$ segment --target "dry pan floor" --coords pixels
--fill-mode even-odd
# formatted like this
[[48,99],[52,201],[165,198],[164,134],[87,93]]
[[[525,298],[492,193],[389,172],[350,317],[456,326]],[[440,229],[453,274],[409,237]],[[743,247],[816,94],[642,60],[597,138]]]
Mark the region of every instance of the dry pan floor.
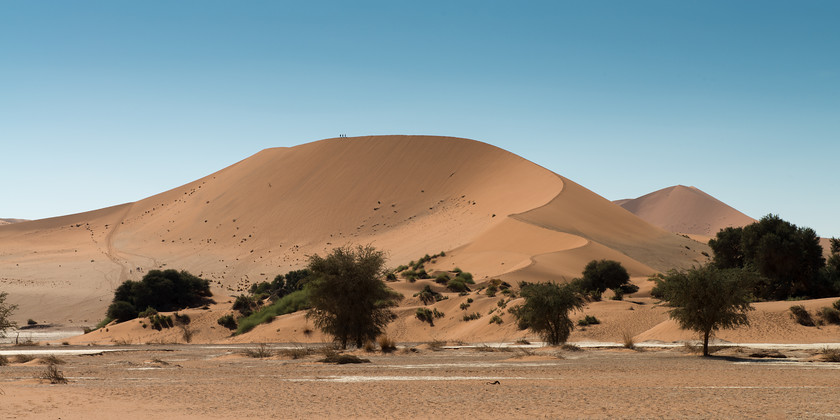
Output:
[[58,366],[70,383],[53,385],[35,378],[47,369],[38,359],[21,364],[11,355],[12,364],[0,367],[0,419],[48,418],[75,419],[108,418],[133,419],[280,418],[526,418],[541,417],[600,418],[797,418],[836,416],[840,405],[840,364],[813,361],[813,351],[784,350],[788,359],[761,359],[749,357],[753,349],[728,349],[709,359],[679,349],[635,350],[621,349],[589,349],[574,351],[546,348],[532,350],[444,349],[437,352],[425,345],[413,350],[386,355],[355,352],[372,363],[339,365],[319,364],[320,353],[297,359],[281,356],[259,359],[244,356],[245,346],[172,345],[168,346],[138,346],[91,355],[58,355],[65,363]]

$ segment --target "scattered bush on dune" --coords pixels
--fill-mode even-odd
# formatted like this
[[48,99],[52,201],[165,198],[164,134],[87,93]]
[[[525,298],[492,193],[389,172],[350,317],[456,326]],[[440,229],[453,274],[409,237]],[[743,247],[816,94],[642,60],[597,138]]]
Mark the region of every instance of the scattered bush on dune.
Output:
[[289,294],[272,304],[263,308],[247,317],[241,318],[238,322],[236,334],[241,334],[249,331],[258,325],[265,323],[271,322],[275,317],[310,308],[307,292],[303,290],[299,290]]
[[600,322],[595,316],[587,315],[582,319],[578,320],[577,325],[580,326],[584,326],[595,325],[600,324]]
[[209,302],[211,294],[208,281],[195,276],[186,271],[168,270],[151,270],[139,281],[127,280],[116,289],[112,303],[109,307],[106,316],[121,322],[136,318],[140,312],[139,308],[153,308],[160,311],[172,311],[184,308],[201,306]]
[[819,314],[820,316],[826,324],[835,324],[840,325],[840,310],[836,309],[832,307],[824,307],[820,309]]
[[810,314],[803,305],[799,305],[790,307],[791,317],[799,324],[805,326],[815,326],[813,319]]

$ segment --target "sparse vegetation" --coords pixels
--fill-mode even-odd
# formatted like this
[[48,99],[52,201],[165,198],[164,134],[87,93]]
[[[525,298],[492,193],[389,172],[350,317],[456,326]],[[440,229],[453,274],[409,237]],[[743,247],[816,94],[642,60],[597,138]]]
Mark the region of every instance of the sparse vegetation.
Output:
[[469,321],[476,320],[481,318],[481,314],[478,313],[478,312],[474,312],[471,314],[466,314],[462,317],[463,321]]
[[155,314],[149,318],[150,324],[153,329],[160,331],[166,328],[170,328],[174,326],[174,324],[171,316]]
[[521,296],[525,298],[525,303],[511,311],[518,320],[518,326],[523,326],[542,336],[545,341],[551,345],[559,345],[566,342],[574,326],[569,317],[569,312],[579,309],[583,306],[583,299],[577,290],[571,285],[560,286],[551,282],[539,283],[528,283],[524,282],[520,284]]
[[498,315],[494,315],[489,321],[489,324],[496,324],[500,325],[503,323],[503,319]]
[[42,362],[46,364],[61,365],[66,363],[65,361],[59,358],[54,355],[50,355],[43,357],[39,360]]
[[0,292],[0,337],[5,337],[5,330],[13,328],[18,325],[10,319],[12,315],[17,308],[17,305],[8,304],[6,301],[8,294],[5,292]]
[[219,318],[217,321],[218,324],[230,330],[236,330],[238,326],[235,318],[232,314],[228,314]]
[[824,348],[822,351],[822,357],[824,361],[837,363],[840,362],[840,349],[832,348]]
[[46,370],[39,376],[39,380],[40,379],[48,380],[51,384],[66,384],[68,381],[61,371],[58,370],[55,364],[48,364]]
[[622,343],[624,348],[631,349],[636,349],[635,340],[634,342],[633,334],[627,331],[623,331],[625,332],[622,332]]
[[391,308],[403,297],[387,287],[380,278],[384,264],[384,253],[370,246],[353,248],[347,247],[336,248],[326,258],[316,255],[310,258],[309,269],[312,273],[312,280],[306,285],[312,307],[307,314],[324,333],[332,335],[342,348],[346,348],[349,341],[353,341],[358,348],[367,340],[374,340],[394,317]]
[[813,319],[810,314],[803,305],[796,305],[790,307],[791,317],[799,324],[805,326],[815,326],[815,323]]
[[161,311],[171,311],[191,307],[199,307],[208,302],[211,295],[209,287],[209,281],[199,278],[185,271],[178,271],[170,269],[165,271],[155,270],[149,271],[141,281],[128,280],[116,289],[112,303],[108,308],[106,316],[121,322],[136,318],[140,311],[136,308],[154,308]]
[[434,319],[441,318],[444,316],[444,313],[439,311],[435,308],[431,310],[427,308],[418,308],[415,313],[416,318],[423,322],[429,322],[430,326],[434,326]]
[[15,358],[15,363],[21,364],[23,363],[27,363],[35,359],[34,356],[30,355],[20,354],[22,355],[16,355]]
[[583,294],[596,301],[600,300],[603,293],[608,289],[614,291],[614,299],[621,300],[625,294],[631,294],[637,292],[639,287],[629,283],[630,278],[626,270],[619,262],[611,260],[592,260],[586,266],[583,272],[583,277],[574,279],[571,284],[575,287]]
[[378,343],[382,352],[385,353],[390,353],[396,350],[396,342],[386,335],[383,335],[378,338]]
[[840,310],[836,309],[833,307],[824,307],[820,309],[819,314],[825,324],[835,324],[840,325]]
[[586,326],[600,324],[600,322],[595,316],[587,315],[582,319],[578,320],[577,325],[580,326]]
[[431,289],[431,288],[427,283],[422,290],[414,295],[414,297],[419,297],[422,302],[426,305],[439,301],[443,299],[443,295]]
[[470,304],[468,303],[461,303],[459,307],[460,307],[461,310],[467,310],[470,306]]
[[0,367],[9,365],[9,359],[4,355],[0,355]]
[[241,318],[236,321],[237,325],[235,334],[242,334],[252,330],[255,326],[265,323],[271,322],[275,317],[291,313],[311,307],[306,290],[298,290],[287,295],[270,305],[263,308],[247,317]]
[[349,364],[370,363],[370,359],[362,359],[357,356],[349,354],[343,354],[335,353],[324,358],[318,361],[322,363],[343,364]]
[[475,284],[472,274],[467,272],[461,271],[457,272],[455,277],[448,281],[446,288],[454,292],[461,293],[470,292],[469,284]]
[[750,303],[752,296],[750,292],[751,283],[741,270],[722,270],[709,264],[704,266],[684,271],[671,271],[666,275],[656,279],[657,284],[652,294],[663,299],[674,309],[669,310],[670,317],[677,321],[681,328],[693,330],[703,334],[703,355],[708,357],[708,342],[712,332],[721,328],[729,329],[748,324],[747,312],[753,309]]
[[273,356],[274,352],[264,343],[260,343],[256,348],[249,348],[244,351],[245,355],[252,358],[268,358]]

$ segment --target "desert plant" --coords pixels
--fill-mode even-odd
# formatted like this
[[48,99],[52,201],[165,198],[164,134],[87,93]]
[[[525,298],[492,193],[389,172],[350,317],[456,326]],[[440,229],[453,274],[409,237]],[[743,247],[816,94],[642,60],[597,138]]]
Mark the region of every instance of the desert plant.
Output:
[[153,329],[160,331],[165,328],[170,328],[174,326],[174,324],[171,316],[165,315],[156,314],[149,318],[150,324]]
[[318,361],[322,363],[345,364],[371,363],[369,359],[362,359],[357,356],[349,354],[337,354],[325,357],[324,359]]
[[635,349],[636,347],[635,342],[633,336],[630,332],[626,331],[622,332],[622,339],[623,347],[626,348],[631,349]]
[[520,326],[525,325],[534,332],[541,335],[545,341],[551,345],[558,345],[566,342],[574,325],[569,318],[569,312],[583,307],[583,299],[575,288],[569,285],[560,286],[551,282],[539,283],[527,283],[523,282],[520,287],[522,295],[525,299],[525,303],[512,312],[517,319]]
[[826,324],[840,324],[840,310],[836,309],[832,307],[824,307],[820,309],[819,314],[820,316]]
[[470,321],[475,320],[481,318],[481,314],[477,313],[479,312],[474,312],[471,314],[465,314],[462,319],[464,320],[462,321]]
[[821,353],[822,353],[822,357],[824,361],[829,362],[840,362],[840,349],[832,348],[824,348]]
[[217,322],[219,325],[229,329],[230,330],[237,330],[237,322],[232,314],[228,314],[218,318]]
[[382,352],[385,353],[390,353],[396,350],[396,343],[391,338],[386,335],[383,335],[378,338],[378,343]]
[[176,325],[189,325],[191,321],[191,318],[186,314],[180,314],[176,312],[176,313],[173,314],[174,318],[174,321]]
[[371,353],[375,352],[376,350],[376,345],[373,341],[369,340],[367,340],[363,345],[362,349],[366,352]]
[[[155,270],[150,271],[139,281],[127,280],[116,289],[112,303],[107,312],[107,317],[123,321],[137,317],[139,308],[146,308],[151,307],[163,311],[172,311],[188,307],[198,307],[210,302],[211,294],[208,281],[195,276],[185,271],[178,271],[170,269],[165,271]],[[134,308],[134,313],[129,319],[131,308]]]
[[17,308],[17,305],[9,304],[6,303],[7,293],[5,292],[0,292],[0,337],[5,337],[5,330],[13,328],[18,325],[13,321],[10,318],[14,312]]
[[306,290],[299,290],[284,296],[280,299],[270,305],[263,308],[247,317],[242,318],[237,321],[238,324],[236,334],[242,334],[248,332],[258,325],[270,322],[276,317],[301,310],[306,309],[310,307],[308,296]]
[[46,369],[39,377],[41,379],[48,380],[52,384],[66,384],[68,381],[61,371],[58,370],[55,364],[49,364]]
[[489,324],[495,324],[493,323],[500,325],[503,323],[503,319],[498,315],[494,315],[489,321]]
[[296,348],[278,350],[278,354],[282,356],[288,357],[292,359],[300,359],[305,357],[311,353],[311,351],[304,347],[294,347]]
[[565,343],[561,345],[561,349],[563,350],[576,352],[583,351],[582,348],[577,345],[568,343]]
[[47,364],[59,365],[67,363],[65,361],[59,358],[54,355],[49,355],[44,357],[40,358],[41,361],[46,364]]
[[805,326],[815,326],[815,323],[813,319],[810,314],[803,305],[796,305],[790,307],[791,317],[799,324]]
[[10,363],[10,362],[7,356],[3,355],[0,355],[0,367],[9,365]]
[[144,310],[136,315],[141,318],[145,318],[158,314],[158,311],[154,308],[149,306]]
[[461,303],[459,307],[460,307],[461,310],[467,310],[470,306],[470,304],[468,303]]
[[232,309],[239,312],[243,317],[247,317],[259,309],[261,304],[260,301],[253,296],[249,296],[242,294],[237,297],[234,302]]
[[[592,300],[600,300],[600,296],[608,289],[614,290],[616,300],[621,300],[625,292],[633,289],[629,287],[629,276],[626,270],[619,262],[611,260],[591,260],[585,267],[582,278],[573,280],[572,284],[579,289],[581,293],[587,294]],[[626,289],[621,286],[628,286]],[[636,286],[635,290],[639,290]]]
[[181,329],[182,333],[182,337],[186,343],[191,343],[193,337],[196,331],[188,326],[189,325],[181,324],[177,326]]
[[442,300],[443,296],[439,293],[431,289],[431,288],[427,283],[422,290],[414,295],[414,297],[419,297],[422,302],[426,305]]
[[600,324],[600,322],[595,316],[587,315],[582,319],[578,320],[577,325],[580,326],[584,326],[595,325]]
[[433,351],[439,351],[443,350],[443,347],[447,345],[447,341],[437,340],[436,339],[428,343],[429,349]]
[[436,276],[435,281],[436,283],[441,284],[447,284],[451,279],[449,275],[445,274],[440,274]]
[[15,356],[15,363],[21,364],[22,363],[26,363],[31,361],[35,359],[32,355],[21,354]]
[[753,309],[750,303],[752,299],[750,278],[740,269],[722,270],[709,264],[704,266],[686,271],[671,271],[666,275],[655,280],[657,292],[672,308],[668,314],[679,323],[681,328],[695,330],[703,335],[703,356],[709,356],[708,342],[712,332],[721,328],[734,328],[740,325],[749,325],[746,313]]
[[371,246],[354,248],[346,247],[336,248],[325,258],[316,255],[310,258],[308,269],[313,273],[306,287],[312,307],[307,314],[307,318],[314,319],[315,325],[325,333],[331,335],[345,349],[349,341],[354,341],[357,347],[361,347],[365,340],[372,340],[382,333],[385,326],[393,320],[394,314],[390,309],[403,297],[387,287],[380,277],[385,261],[385,255]]
[[249,348],[244,351],[245,355],[252,358],[261,358],[259,359],[271,357],[275,354],[265,343],[261,343],[255,348]]

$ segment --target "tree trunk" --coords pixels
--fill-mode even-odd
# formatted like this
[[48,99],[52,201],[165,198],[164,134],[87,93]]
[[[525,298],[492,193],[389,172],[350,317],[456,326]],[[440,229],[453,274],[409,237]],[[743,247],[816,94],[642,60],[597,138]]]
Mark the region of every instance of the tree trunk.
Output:
[[703,355],[704,356],[709,356],[708,345],[711,330],[708,330],[704,332]]

